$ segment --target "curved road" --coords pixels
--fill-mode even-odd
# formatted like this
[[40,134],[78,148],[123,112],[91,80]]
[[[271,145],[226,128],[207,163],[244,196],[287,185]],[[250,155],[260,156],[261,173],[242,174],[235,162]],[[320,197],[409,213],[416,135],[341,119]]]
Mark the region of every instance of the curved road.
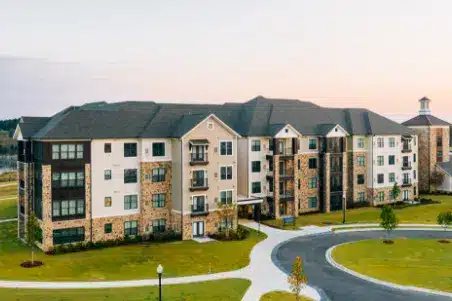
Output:
[[[291,270],[293,259],[297,256],[302,256],[304,269],[308,276],[309,284],[318,289],[322,296],[322,300],[343,301],[360,301],[364,300],[369,301],[442,301],[451,300],[451,298],[434,295],[428,295],[423,293],[411,292],[400,290],[378,285],[356,277],[337,269],[333,267],[326,261],[325,256],[326,251],[332,246],[347,242],[366,239],[379,238],[385,235],[383,231],[367,231],[365,232],[353,232],[319,235],[320,236],[302,237],[296,238],[280,245],[273,251],[272,258],[274,263],[282,270],[286,273]],[[452,232],[432,231],[420,231],[398,230],[393,232],[392,237],[427,238],[452,238]]]

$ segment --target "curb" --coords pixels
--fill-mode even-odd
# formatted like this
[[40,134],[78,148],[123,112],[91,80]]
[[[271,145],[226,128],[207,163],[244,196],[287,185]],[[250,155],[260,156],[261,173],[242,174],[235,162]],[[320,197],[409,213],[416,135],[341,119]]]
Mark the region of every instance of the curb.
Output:
[[[325,256],[327,262],[334,267],[344,272],[361,279],[376,284],[388,287],[395,289],[406,291],[418,292],[419,293],[432,294],[440,296],[448,297],[452,298],[452,293],[448,293],[446,292],[433,290],[411,286],[400,285],[380,280],[358,273],[339,264],[333,259],[332,255],[332,251],[337,247],[344,245],[354,243],[352,242],[348,242],[346,243],[340,244],[329,248],[326,253]],[[423,230],[422,228],[418,230]]]

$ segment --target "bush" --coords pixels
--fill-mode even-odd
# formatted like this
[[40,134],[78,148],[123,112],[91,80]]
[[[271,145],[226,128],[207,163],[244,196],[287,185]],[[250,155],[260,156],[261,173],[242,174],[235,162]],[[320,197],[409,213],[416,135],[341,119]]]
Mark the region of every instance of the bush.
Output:
[[232,229],[229,230],[229,237],[226,236],[226,231],[222,230],[218,231],[217,233],[209,234],[208,236],[213,239],[221,241],[239,241],[243,240],[247,238],[249,234],[249,230],[239,225],[237,229],[236,230]]
[[367,201],[357,201],[359,202],[355,202],[353,203],[347,204],[347,209],[354,209],[358,208],[369,207],[370,205],[371,204]]
[[155,233],[150,236],[151,240],[159,242],[166,242],[171,241],[178,240],[182,239],[182,235],[179,233],[177,233],[173,230],[166,230],[166,231],[159,233]]

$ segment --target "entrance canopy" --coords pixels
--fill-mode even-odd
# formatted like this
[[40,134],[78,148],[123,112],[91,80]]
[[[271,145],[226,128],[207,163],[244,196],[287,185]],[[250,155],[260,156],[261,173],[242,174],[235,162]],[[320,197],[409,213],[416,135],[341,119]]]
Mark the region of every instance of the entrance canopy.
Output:
[[238,195],[237,198],[237,204],[238,206],[243,205],[257,204],[261,204],[263,202],[263,198],[253,197],[248,197],[240,195]]

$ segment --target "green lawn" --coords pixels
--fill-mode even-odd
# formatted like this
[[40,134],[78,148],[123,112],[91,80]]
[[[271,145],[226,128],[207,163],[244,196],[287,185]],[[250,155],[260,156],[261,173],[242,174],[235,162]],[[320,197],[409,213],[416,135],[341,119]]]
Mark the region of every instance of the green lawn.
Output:
[[8,184],[12,182],[6,183],[0,182],[0,220],[3,219],[16,218],[17,216],[17,185],[7,186],[2,187],[2,185]]
[[248,265],[250,252],[254,245],[265,238],[264,234],[258,235],[256,231],[250,231],[250,236],[243,241],[221,242],[216,242],[200,244],[193,241],[180,241],[169,243],[159,243],[141,244],[117,247],[51,256],[38,252],[36,259],[44,262],[44,266],[38,268],[26,269],[19,266],[21,262],[30,258],[29,250],[16,240],[17,228],[15,221],[10,223],[0,224],[0,279],[9,280],[48,280],[63,281],[76,280],[83,281],[121,280],[151,278],[156,278],[156,268],[159,263],[163,265],[166,277],[173,277],[222,272],[239,269]]
[[[261,297],[260,301],[278,301],[282,300],[287,301],[295,301],[295,295],[287,292],[283,292],[275,291],[276,292],[271,292],[266,294]],[[304,297],[302,297],[301,296],[300,301],[312,301],[312,299]]]
[[390,282],[405,285],[409,285],[445,291],[452,292],[452,243],[446,244],[441,244],[437,240],[429,239],[395,239],[395,244],[391,245],[383,244],[381,240],[365,240],[339,246],[333,250],[333,258],[339,263],[357,272],[371,277]]
[[[13,289],[0,289],[1,300],[10,301],[78,301],[82,300],[93,301],[150,301],[158,300],[158,287],[138,287],[134,288],[97,289],[69,290],[59,290]],[[162,300],[173,300],[196,301],[194,300],[209,301],[211,300],[220,301],[226,300],[231,301],[240,301],[250,285],[250,281],[241,279],[229,279],[225,280],[220,280],[190,284],[170,285],[162,287]]]
[[[442,202],[438,204],[418,205],[413,205],[400,209],[395,209],[395,211],[400,223],[415,223],[436,224],[437,215],[441,212],[444,211],[452,210],[452,196],[438,195],[423,196],[434,200]],[[268,225],[288,230],[297,229],[300,227],[308,225],[317,225],[321,226],[330,225],[337,225],[342,224],[342,211],[335,211],[337,212],[325,213],[320,213],[303,215],[296,218],[296,223],[295,227],[291,225],[282,226],[282,222],[278,220],[271,220],[262,222]],[[346,211],[346,223],[379,223],[380,221],[379,217],[381,210],[380,208],[370,207],[364,207],[366,208],[350,209]]]

